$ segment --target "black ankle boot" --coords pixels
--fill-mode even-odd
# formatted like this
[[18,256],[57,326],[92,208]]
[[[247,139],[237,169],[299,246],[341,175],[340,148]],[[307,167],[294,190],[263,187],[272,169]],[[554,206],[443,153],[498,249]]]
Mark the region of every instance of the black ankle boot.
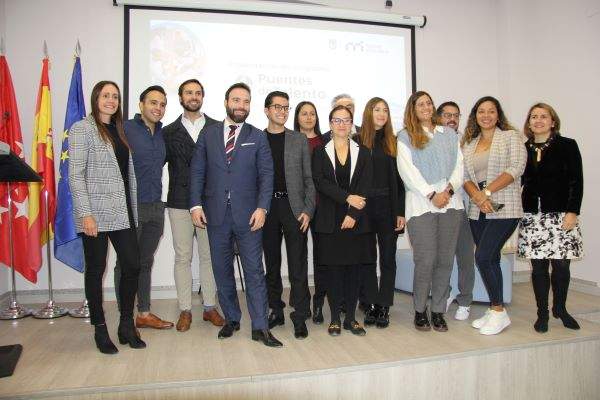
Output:
[[146,342],[142,341],[136,328],[135,328],[132,320],[124,321],[122,320],[119,325],[118,330],[118,336],[120,344],[129,344],[130,347],[137,349],[146,347]]
[[557,309],[553,308],[552,311],[553,317],[561,319],[562,322],[564,326],[565,327],[569,329],[577,330],[581,329],[578,323],[566,310],[567,309]]
[[118,349],[111,340],[108,333],[107,328],[105,323],[100,325],[94,325],[95,331],[94,337],[97,348],[100,352],[106,354],[114,354],[118,353]]
[[366,307],[364,311],[365,313],[364,324],[367,326],[371,326],[375,324],[377,320],[380,313],[380,306],[371,304]]
[[377,319],[376,324],[377,328],[387,328],[389,325],[389,306],[383,306],[385,307],[381,307],[381,310]]
[[549,313],[547,309],[543,310],[538,310],[537,315],[539,316],[534,324],[534,330],[540,333],[544,333],[548,331],[548,329]]

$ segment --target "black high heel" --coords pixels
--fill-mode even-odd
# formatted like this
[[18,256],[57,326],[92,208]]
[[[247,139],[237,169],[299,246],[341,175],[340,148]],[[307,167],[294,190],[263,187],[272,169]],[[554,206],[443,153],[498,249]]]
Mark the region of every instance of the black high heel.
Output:
[[140,337],[138,332],[134,326],[133,321],[126,321],[128,322],[121,321],[118,328],[118,336],[120,344],[129,344],[130,347],[135,349],[146,348],[146,344]]
[[101,353],[106,354],[114,354],[118,353],[118,349],[111,340],[107,330],[106,324],[94,325],[95,331],[94,337],[96,346]]
[[561,319],[562,322],[564,326],[565,327],[569,329],[577,330],[581,329],[577,321],[565,310],[560,310],[553,309],[552,312],[554,318]]

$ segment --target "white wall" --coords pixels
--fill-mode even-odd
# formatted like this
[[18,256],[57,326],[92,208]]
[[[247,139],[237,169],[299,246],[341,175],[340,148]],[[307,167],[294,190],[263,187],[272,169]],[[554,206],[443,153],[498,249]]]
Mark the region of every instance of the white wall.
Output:
[[597,266],[597,261],[600,257],[600,235],[596,234],[600,223],[600,211],[595,203],[600,196],[600,168],[597,162],[600,138],[597,132],[597,108],[600,101],[600,4],[597,0],[549,1],[533,1],[503,0],[498,15],[501,28],[499,34],[500,42],[504,44],[500,49],[500,94],[506,101],[507,114],[518,127],[522,127],[529,107],[536,102],[543,101],[552,105],[557,111],[561,119],[561,130],[564,135],[576,139],[583,157],[585,187],[581,219],[584,238],[585,257],[580,261],[573,263],[572,276],[589,281],[600,283],[600,270]]
[[[586,171],[586,197],[584,201],[584,228],[587,256],[572,272],[575,277],[600,282],[600,271],[594,271],[592,264],[599,239],[593,239],[591,227],[599,225],[599,213],[588,206],[596,196],[593,189],[599,178],[591,161],[597,140],[591,132],[592,107],[586,104],[598,104],[598,47],[592,48],[592,40],[599,38],[598,17],[587,17],[594,9],[594,0],[577,0],[563,4],[557,0],[521,3],[515,0],[452,1],[432,0],[421,2],[394,0],[393,12],[411,15],[427,15],[427,28],[416,30],[417,88],[429,91],[437,103],[450,99],[458,101],[466,115],[475,100],[482,95],[494,94],[505,104],[508,114],[516,124],[520,125],[529,104],[539,98],[555,104],[564,121],[564,133],[578,139],[582,148]],[[18,100],[28,160],[30,156],[35,97],[39,80],[43,39],[47,40],[51,59],[51,77],[55,133],[62,130],[74,46],[79,37],[83,48],[82,57],[85,96],[88,97],[94,82],[103,79],[111,79],[121,84],[123,72],[123,9],[112,6],[109,0],[0,0],[4,6],[4,18],[0,18],[6,34],[7,52]],[[153,274],[153,286],[173,286],[171,237],[167,220],[163,239],[159,248]],[[82,276],[54,259],[54,288],[82,288]],[[334,6],[383,11],[383,1],[363,0],[328,0],[320,3]],[[37,286],[18,279],[18,290],[47,288],[46,270],[43,266]],[[112,273],[109,268],[105,286],[112,286]],[[55,151],[60,147],[59,135],[55,135]],[[582,87],[588,89],[583,93],[577,91]],[[0,282],[8,280],[0,274]],[[596,103],[592,101],[594,87]],[[556,64],[549,62],[558,57]]]

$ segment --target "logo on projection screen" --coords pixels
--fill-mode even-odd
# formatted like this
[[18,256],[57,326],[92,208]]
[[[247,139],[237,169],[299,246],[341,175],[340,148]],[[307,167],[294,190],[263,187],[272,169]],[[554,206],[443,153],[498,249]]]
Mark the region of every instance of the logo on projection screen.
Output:
[[200,39],[186,27],[177,23],[152,21],[150,39],[150,66],[152,81],[163,86],[167,92],[176,91],[180,83],[192,76],[201,76],[206,66],[206,52]]

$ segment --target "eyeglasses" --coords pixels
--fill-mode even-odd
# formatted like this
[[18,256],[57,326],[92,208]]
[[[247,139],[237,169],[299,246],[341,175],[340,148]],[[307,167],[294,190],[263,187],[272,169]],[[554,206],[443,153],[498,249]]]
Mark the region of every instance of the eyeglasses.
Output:
[[441,113],[442,117],[447,118],[460,118],[461,114],[459,113],[449,113],[445,112],[447,113]]
[[268,108],[273,107],[278,112],[282,111],[287,112],[289,112],[290,106],[283,106],[279,104],[272,104],[268,106]]
[[333,124],[336,125],[342,125],[340,124],[348,125],[352,124],[353,120],[349,118],[341,119],[343,118],[333,118],[329,121]]

